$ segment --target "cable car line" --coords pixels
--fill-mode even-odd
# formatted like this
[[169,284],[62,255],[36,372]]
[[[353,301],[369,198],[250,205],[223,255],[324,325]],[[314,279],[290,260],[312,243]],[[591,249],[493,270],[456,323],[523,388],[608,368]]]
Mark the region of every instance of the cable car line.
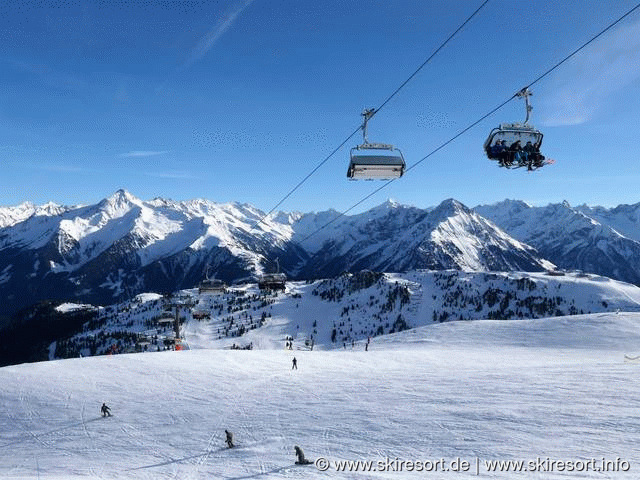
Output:
[[570,54],[550,68],[522,89],[523,90],[528,89],[537,83],[552,72],[571,58],[604,34],[631,14],[640,7],[640,3],[639,3],[601,31],[596,35],[579,47]]
[[[451,143],[471,129],[499,110],[516,97],[516,93],[514,95],[463,129],[455,135],[406,169],[405,174],[430,157]],[[389,180],[354,204],[331,220],[301,240],[296,242],[299,244],[304,242],[319,232],[339,219],[371,197],[373,196],[396,180],[398,178],[394,178]]]
[[[630,15],[636,10],[640,8],[640,3],[639,3],[606,27],[597,34],[554,65],[522,89],[462,130],[445,142],[406,169],[405,174],[411,170],[471,129],[499,110],[531,86],[537,83],[605,33]],[[331,220],[314,231],[301,240],[294,243],[301,244],[345,215],[352,210],[394,182],[396,178],[389,180],[377,188]]]
[[416,69],[416,70],[377,108],[374,111],[370,118],[371,118],[381,109],[407,84],[446,46],[471,20],[490,0],[485,0],[451,35]]
[[640,7],[640,3],[627,12],[542,74],[532,82],[520,90],[515,96],[525,99],[526,117],[524,123],[502,123],[497,127],[491,130],[483,146],[488,159],[497,161],[499,166],[508,169],[515,169],[526,167],[528,171],[536,170],[546,165],[553,164],[554,160],[545,157],[540,151],[544,134],[529,123],[530,114],[532,110],[529,99],[532,94],[529,88],[541,80],[590,44]]
[[[374,109],[370,117],[373,117],[378,111],[386,106],[400,91],[462,30],[480,11],[490,0],[484,0],[484,1],[447,39],[398,87],[383,101],[379,107]],[[251,231],[258,226],[301,186],[321,167],[331,158],[359,131],[364,127],[360,125],[337,147],[328,155],[285,195],[275,206],[260,218],[251,228]]]

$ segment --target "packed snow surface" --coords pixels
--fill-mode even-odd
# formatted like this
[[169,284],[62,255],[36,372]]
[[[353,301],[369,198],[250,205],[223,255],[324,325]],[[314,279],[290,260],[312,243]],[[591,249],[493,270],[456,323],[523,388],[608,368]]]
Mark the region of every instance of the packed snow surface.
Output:
[[[640,352],[640,313],[604,313],[532,320],[446,322],[373,338],[367,352],[363,342],[337,350],[198,350],[92,357],[0,368],[0,478],[7,479],[272,479],[517,478],[556,479],[579,478],[640,478],[639,364],[625,362],[625,353],[635,355]],[[493,460],[522,460],[540,470],[554,462],[575,462],[583,471],[489,472],[485,462]],[[389,471],[401,461],[424,462],[432,471],[338,472],[334,466],[341,460],[371,461]],[[301,446],[309,459],[327,458],[329,470],[294,465],[294,445]],[[432,470],[441,458],[448,469],[454,461],[470,463],[467,472]],[[234,432],[236,448],[224,448],[224,429]],[[102,418],[98,411],[104,401],[110,406],[114,417]],[[604,458],[608,467],[629,470],[598,472]],[[298,370],[292,370],[292,357],[297,357]]]

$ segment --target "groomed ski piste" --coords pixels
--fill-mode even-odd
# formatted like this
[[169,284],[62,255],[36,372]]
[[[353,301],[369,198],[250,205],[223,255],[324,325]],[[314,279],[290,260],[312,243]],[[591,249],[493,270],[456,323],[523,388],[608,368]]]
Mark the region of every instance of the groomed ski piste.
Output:
[[[92,357],[19,365],[0,369],[0,479],[154,479],[489,478],[565,479],[570,478],[638,478],[640,467],[640,402],[638,394],[640,364],[625,361],[625,355],[640,354],[640,313],[616,312],[532,320],[488,320],[446,322],[373,338],[369,348],[322,350],[223,350],[205,349]],[[328,470],[322,472],[316,465],[296,466],[293,446],[302,446],[306,456]],[[514,472],[518,464],[509,464],[509,471],[491,471],[493,461],[522,461],[526,472]],[[236,448],[226,449],[224,429],[234,432]],[[104,401],[110,406],[114,417],[101,418],[99,408]],[[352,464],[352,472],[342,461],[373,462],[365,473],[366,464]],[[408,461],[423,469],[411,472]],[[291,370],[294,355],[299,369]]]

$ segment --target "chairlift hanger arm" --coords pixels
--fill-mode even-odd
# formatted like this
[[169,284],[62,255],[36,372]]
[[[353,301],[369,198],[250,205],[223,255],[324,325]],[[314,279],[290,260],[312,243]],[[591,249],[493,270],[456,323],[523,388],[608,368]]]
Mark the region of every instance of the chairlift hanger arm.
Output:
[[526,99],[525,100],[526,116],[524,123],[526,125],[527,125],[530,117],[530,114],[533,108],[530,103],[529,98],[529,97],[533,95],[531,91],[527,88],[529,87],[524,87],[524,88],[514,95],[515,96]]
[[365,108],[362,113],[363,119],[364,117],[363,123],[361,127],[363,132],[363,138],[364,144],[368,144],[367,133],[367,129],[368,121],[374,116],[377,111],[375,108],[371,108],[367,109]]

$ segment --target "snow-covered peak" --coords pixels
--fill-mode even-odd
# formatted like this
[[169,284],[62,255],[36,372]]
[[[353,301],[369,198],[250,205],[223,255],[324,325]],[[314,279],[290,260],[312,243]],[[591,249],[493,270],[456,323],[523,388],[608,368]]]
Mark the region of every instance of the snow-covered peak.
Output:
[[115,193],[98,203],[98,208],[106,213],[113,218],[114,217],[122,216],[124,212],[128,211],[135,206],[140,206],[143,202],[124,189],[118,189]]
[[439,219],[443,220],[449,217],[461,214],[470,215],[472,214],[472,211],[462,203],[452,198],[443,201],[430,212],[431,216],[435,219]]
[[497,210],[517,212],[532,208],[532,205],[526,202],[521,200],[509,199],[505,199],[505,200],[491,204],[487,206]]
[[640,203],[629,205],[623,204],[613,208],[608,208],[597,206],[592,207],[585,205],[577,206],[576,210],[594,219],[603,224],[608,225],[615,230],[626,237],[634,240],[640,242]]
[[369,217],[385,217],[391,214],[396,214],[400,211],[415,208],[410,206],[401,204],[393,199],[387,199],[386,201],[368,210],[363,214]]
[[499,206],[484,206],[476,207],[476,211],[498,225],[515,238],[536,248],[540,254],[562,268],[578,269],[611,277],[634,283],[640,283],[640,243],[635,238],[640,238],[633,220],[624,215],[617,216],[606,210],[572,207],[564,202],[543,207],[533,207],[519,211],[504,209]]
[[35,216],[54,216],[59,215],[68,210],[70,208],[51,202],[47,202],[46,204],[36,207],[35,212]]
[[0,207],[0,228],[8,227],[25,220],[35,214],[36,210],[36,206],[30,202],[23,202],[22,204],[11,207]]

